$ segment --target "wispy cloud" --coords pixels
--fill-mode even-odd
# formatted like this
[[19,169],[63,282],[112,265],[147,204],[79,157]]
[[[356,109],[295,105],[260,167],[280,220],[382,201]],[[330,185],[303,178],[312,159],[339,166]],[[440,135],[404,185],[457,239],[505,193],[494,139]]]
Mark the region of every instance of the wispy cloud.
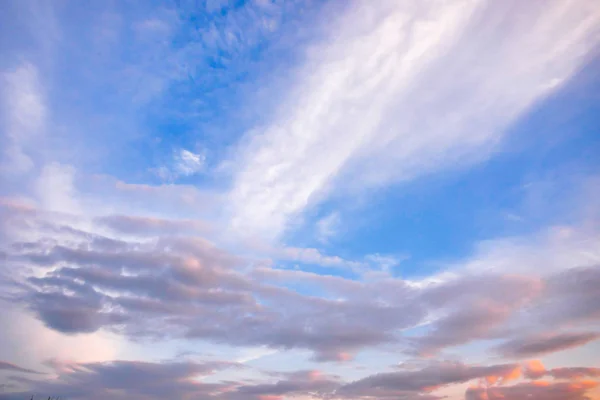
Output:
[[42,208],[47,210],[74,214],[78,214],[82,212],[81,206],[78,202],[74,182],[76,171],[72,166],[55,163],[51,163],[44,165],[36,182],[36,193],[40,201]]
[[337,234],[340,227],[341,222],[341,218],[339,212],[332,212],[317,221],[316,225],[317,233],[316,231],[317,239],[321,242],[326,243],[329,239],[333,237]]
[[205,152],[195,153],[186,149],[180,149],[174,152],[173,160],[171,165],[165,165],[156,169],[158,176],[162,179],[168,181],[174,181],[181,177],[186,177],[195,175],[204,172],[206,169],[206,156]]
[[30,151],[35,150],[40,136],[43,132],[47,118],[47,110],[37,68],[33,64],[25,62],[18,66],[13,70],[4,74],[3,79],[3,102],[6,112],[4,116],[5,120],[3,140],[4,144],[4,153],[2,167],[3,173],[18,174],[27,172],[33,168],[35,164],[31,157]]
[[162,398],[167,395],[177,398],[187,398],[194,395],[201,395],[204,399],[227,400],[249,399],[253,400],[280,399],[288,397],[350,399],[392,398],[429,400],[440,399],[435,391],[449,385],[474,382],[465,395],[467,400],[480,399],[552,399],[585,400],[589,391],[599,385],[596,380],[578,380],[577,376],[598,377],[592,369],[580,368],[570,368],[574,372],[578,370],[578,374],[556,374],[557,370],[543,371],[543,374],[556,375],[563,380],[551,382],[530,380],[510,386],[511,382],[522,377],[523,366],[518,364],[472,365],[456,362],[431,363],[422,368],[375,374],[348,383],[338,376],[315,370],[273,373],[271,377],[248,382],[232,380],[217,382],[209,382],[205,379],[222,370],[241,368],[239,364],[227,362],[148,362],[114,361],[107,363],[76,363],[62,364],[58,362],[48,363],[57,371],[58,379],[51,381],[22,380],[32,385],[35,390],[56,393],[76,399],[100,399],[109,394],[118,399],[136,397],[148,399]]
[[248,134],[248,145],[240,150],[231,201],[233,225],[274,237],[284,230],[290,219],[329,195],[331,191],[377,186],[392,181],[405,180],[448,166],[463,165],[486,159],[497,149],[508,125],[537,100],[548,94],[549,82],[564,82],[581,64],[581,55],[598,43],[593,34],[600,18],[597,8],[590,2],[565,2],[527,3],[520,12],[532,18],[514,19],[511,4],[479,1],[431,2],[385,2],[360,3],[333,24],[335,31],[309,55],[305,68],[298,76],[296,85],[286,89],[290,94],[270,123]]
[[40,372],[33,370],[21,367],[17,365],[8,362],[2,361],[0,359],[0,370],[6,370],[20,372],[36,374],[40,374]]

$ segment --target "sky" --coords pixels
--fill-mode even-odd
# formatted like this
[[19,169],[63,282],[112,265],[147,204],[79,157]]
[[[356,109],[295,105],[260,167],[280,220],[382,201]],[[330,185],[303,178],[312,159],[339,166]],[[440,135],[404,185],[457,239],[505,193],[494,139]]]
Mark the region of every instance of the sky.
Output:
[[75,400],[180,400],[600,400],[600,8],[595,0],[167,0],[5,0],[0,2],[0,400],[58,397]]

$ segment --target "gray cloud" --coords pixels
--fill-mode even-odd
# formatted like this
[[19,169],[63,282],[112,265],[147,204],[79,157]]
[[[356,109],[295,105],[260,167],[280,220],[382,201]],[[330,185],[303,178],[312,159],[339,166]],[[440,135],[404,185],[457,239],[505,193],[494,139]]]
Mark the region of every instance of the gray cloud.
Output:
[[541,304],[538,310],[538,318],[547,323],[554,325],[558,324],[565,325],[571,323],[579,323],[592,321],[600,318],[600,278],[600,265],[595,265],[568,269],[558,273],[548,279],[546,292],[547,296]]
[[220,400],[256,400],[285,398],[297,396],[314,396],[318,398],[339,399],[345,398],[362,399],[378,399],[429,400],[439,398],[430,392],[446,385],[466,382],[474,379],[493,377],[501,381],[510,379],[519,368],[517,364],[475,366],[458,363],[444,363],[432,364],[420,370],[410,370],[372,375],[351,383],[344,383],[340,378],[317,371],[301,371],[279,374],[276,380],[272,377],[250,382],[232,380],[207,383],[204,378],[216,372],[231,368],[242,368],[238,364],[226,362],[150,362],[116,361],[100,363],[75,363],[52,360],[47,363],[59,376],[55,379],[42,381],[27,379],[18,381],[28,385],[31,391],[76,399],[100,399],[106,396],[117,399],[158,399],[166,397],[175,399],[198,398]]
[[422,355],[434,355],[445,348],[464,344],[477,340],[497,337],[504,334],[502,331],[515,315],[526,305],[536,300],[544,284],[539,278],[524,276],[489,274],[480,275],[464,275],[426,286],[419,293],[415,304],[423,304],[435,318],[429,325],[428,333],[408,339],[412,352]]
[[[467,400],[512,399],[587,400],[586,394],[599,384],[596,380],[581,380],[580,378],[600,378],[600,368],[561,368],[546,370],[541,364],[523,365],[515,363],[491,365],[471,365],[458,362],[431,362],[419,369],[410,366],[401,370],[370,375],[352,382],[345,382],[340,377],[313,370],[266,374],[263,378],[248,381],[231,379],[224,381],[212,379],[208,382],[205,378],[225,369],[251,368],[236,363],[219,361],[192,362],[188,361],[143,362],[118,360],[109,362],[77,363],[50,359],[45,365],[55,370],[56,378],[42,380],[12,376],[11,381],[28,387],[28,392],[0,394],[0,399],[6,400],[30,395],[29,393],[48,393],[66,398],[95,400],[105,398],[147,400],[166,398],[177,399],[197,398],[219,400],[253,400],[278,399],[299,396],[310,396],[326,399],[349,399],[366,400],[375,399],[428,400],[441,399],[434,392],[440,388],[475,381],[485,385],[468,389],[465,395]],[[520,378],[538,379],[544,376],[551,376],[559,380],[542,385],[526,381],[509,387],[510,382]],[[537,371],[532,376],[529,371]]]
[[259,400],[267,398],[270,396],[286,396],[305,395],[309,394],[318,398],[326,398],[332,394],[334,390],[340,386],[341,382],[337,377],[327,375],[317,371],[301,371],[288,374],[285,378],[272,383],[264,383],[240,385],[233,391],[224,394],[222,398],[229,399],[246,399]]
[[466,274],[451,278],[438,284],[431,284],[423,289],[420,300],[434,308],[457,304],[463,305],[467,303],[481,301],[481,299],[498,304],[504,304],[515,306],[522,304],[537,295],[542,287],[542,283],[539,278],[529,276],[489,274],[474,275]]
[[8,362],[0,360],[0,370],[11,371],[28,373],[35,374],[41,374],[40,372],[33,370],[21,367],[15,364]]
[[497,351],[505,357],[513,357],[518,358],[535,357],[576,347],[584,345],[600,338],[600,333],[592,332],[572,332],[570,333],[554,333],[524,337],[509,340],[497,347]]
[[423,355],[429,355],[434,354],[444,348],[464,344],[479,339],[483,339],[489,336],[493,329],[499,326],[507,320],[511,313],[511,309],[505,306],[496,304],[476,304],[469,307],[460,308],[451,312],[434,323],[431,332],[415,339],[412,341],[415,345],[418,352]]
[[[105,398],[122,399],[158,399],[165,398],[182,399],[192,397],[208,398],[216,390],[222,390],[225,386],[221,384],[212,384],[201,382],[202,378],[224,369],[238,367],[236,363],[220,362],[195,363],[191,362],[173,362],[155,363],[131,361],[114,361],[103,363],[48,363],[58,373],[58,378],[52,380],[40,381],[32,380],[20,381],[28,384],[32,393],[46,393],[64,398],[79,399],[101,399]],[[10,395],[0,395],[1,399],[8,399],[29,394],[29,392]]]
[[[248,268],[249,261],[230,254],[202,238],[185,236],[165,236],[143,241],[116,239],[74,228],[66,231],[64,224],[39,216],[34,218],[37,240],[14,242],[8,247],[7,257],[11,263],[26,264],[39,271],[32,277],[24,275],[17,299],[29,306],[48,327],[66,333],[92,332],[104,328],[136,336],[200,338],[235,345],[265,345],[276,348],[300,348],[312,350],[318,360],[345,360],[364,347],[397,341],[395,330],[412,326],[424,318],[424,309],[413,304],[394,305],[402,281],[391,285],[385,294],[375,296],[377,288],[363,285],[360,291],[347,291],[348,298],[342,301],[322,296],[305,296],[284,287],[266,282]],[[67,233],[67,238],[55,236],[58,228]],[[323,289],[329,290],[331,281]]]
[[[586,321],[594,318],[598,302],[593,283],[598,276],[598,268],[571,269],[548,277],[505,275],[494,273],[466,274],[419,286],[384,274],[360,281],[305,272],[253,266],[256,261],[233,255],[205,239],[196,236],[161,234],[154,237],[123,238],[98,234],[93,222],[82,224],[72,217],[13,207],[7,217],[9,222],[24,221],[12,240],[8,236],[1,246],[7,268],[1,268],[3,285],[10,288],[10,299],[28,307],[51,329],[70,334],[108,329],[134,337],[203,339],[224,344],[246,346],[263,345],[279,349],[309,349],[319,361],[348,360],[364,348],[385,345],[394,350],[433,354],[446,348],[469,343],[475,340],[527,337],[554,321],[558,327],[568,322]],[[129,224],[142,230],[147,221],[141,217],[111,216],[94,222]],[[424,323],[428,325],[425,334],[403,338],[403,331]],[[313,290],[309,296],[290,288],[304,283]],[[158,231],[164,226],[175,229],[181,221],[160,220]],[[8,266],[18,266],[19,274],[10,274]]]
[[337,395],[351,398],[359,396],[381,398],[396,398],[411,392],[418,393],[429,392],[447,385],[467,382],[474,379],[493,376],[499,379],[507,379],[520,369],[517,364],[508,364],[489,366],[471,366],[460,363],[452,363],[448,362],[430,366],[420,370],[390,372],[373,375],[345,385],[338,389]]

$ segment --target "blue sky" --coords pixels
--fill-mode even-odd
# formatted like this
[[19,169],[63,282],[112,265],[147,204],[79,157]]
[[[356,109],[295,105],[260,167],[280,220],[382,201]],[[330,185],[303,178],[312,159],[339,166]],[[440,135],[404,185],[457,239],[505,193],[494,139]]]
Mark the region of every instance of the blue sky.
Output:
[[49,2],[26,0],[0,4],[0,223],[0,321],[0,400],[37,394],[74,398],[194,398],[275,400],[328,398],[377,399],[586,399],[599,397],[600,313],[596,282],[600,282],[600,73],[600,9],[588,0],[534,2],[469,0],[435,1],[352,1],[216,0]]

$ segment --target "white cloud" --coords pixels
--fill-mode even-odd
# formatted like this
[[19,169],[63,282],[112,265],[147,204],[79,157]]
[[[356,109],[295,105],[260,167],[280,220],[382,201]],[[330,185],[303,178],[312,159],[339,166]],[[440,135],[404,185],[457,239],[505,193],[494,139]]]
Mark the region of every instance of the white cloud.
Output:
[[14,173],[22,173],[31,170],[35,165],[28,152],[31,148],[36,145],[35,138],[42,134],[47,116],[47,110],[43,97],[37,69],[33,64],[23,63],[15,69],[4,74],[4,103],[6,107],[5,124],[4,152],[2,164],[2,170]]
[[170,33],[171,29],[171,25],[167,22],[159,18],[149,18],[134,24],[136,31],[141,35],[148,35],[152,37],[161,36],[166,36]]
[[479,275],[489,273],[518,274],[546,276],[565,270],[580,267],[594,267],[600,264],[600,234],[597,227],[588,230],[585,226],[551,226],[537,232],[521,236],[496,238],[476,243],[475,248],[472,255],[465,259],[461,259],[454,263],[439,265],[442,269],[439,273],[417,280],[408,281],[410,285],[416,287],[439,284],[464,275]]
[[329,267],[361,268],[367,265],[366,263],[359,261],[349,260],[336,256],[330,256],[322,254],[318,249],[312,248],[284,247],[283,248],[276,250],[273,255],[275,258],[284,260],[295,261],[308,264],[312,264]]
[[543,273],[548,274],[566,268],[592,266],[600,264],[600,234],[596,231],[567,226],[555,226],[542,231],[535,235],[491,240],[480,243],[474,256],[463,265],[467,271],[491,271]]
[[367,261],[376,265],[384,272],[390,272],[390,269],[400,264],[404,260],[408,259],[408,256],[399,256],[376,254],[372,254],[365,257]]
[[51,211],[55,211],[73,214],[82,214],[81,206],[76,197],[76,192],[74,184],[75,170],[72,166],[56,163],[52,163],[44,166],[36,183],[37,194],[43,209]]
[[176,156],[176,170],[181,174],[186,176],[195,174],[202,171],[204,169],[206,156],[200,153],[194,153],[188,150],[182,149]]
[[277,353],[277,350],[273,349],[263,346],[259,347],[251,348],[241,350],[241,353],[235,361],[239,363],[246,363],[257,360],[263,357]]
[[164,165],[156,169],[155,171],[160,178],[167,181],[173,181],[181,177],[190,176],[195,175],[204,171],[206,167],[206,156],[205,152],[195,153],[189,150],[184,149],[180,149],[175,151],[171,165]]
[[339,212],[332,212],[324,217],[317,221],[316,225],[317,231],[317,239],[322,242],[326,242],[338,233],[341,222],[341,218]]
[[275,238],[285,229],[289,220],[327,196],[334,189],[358,190],[408,179],[449,166],[467,165],[488,158],[497,147],[507,126],[530,106],[571,75],[597,41],[593,34],[600,20],[600,10],[590,1],[519,2],[517,9],[511,2],[445,1],[398,1],[360,2],[337,22],[332,23],[332,35],[311,52],[295,86],[282,91],[288,94],[275,118],[267,125],[251,133],[236,157],[237,169],[231,194],[232,226],[244,231]]

